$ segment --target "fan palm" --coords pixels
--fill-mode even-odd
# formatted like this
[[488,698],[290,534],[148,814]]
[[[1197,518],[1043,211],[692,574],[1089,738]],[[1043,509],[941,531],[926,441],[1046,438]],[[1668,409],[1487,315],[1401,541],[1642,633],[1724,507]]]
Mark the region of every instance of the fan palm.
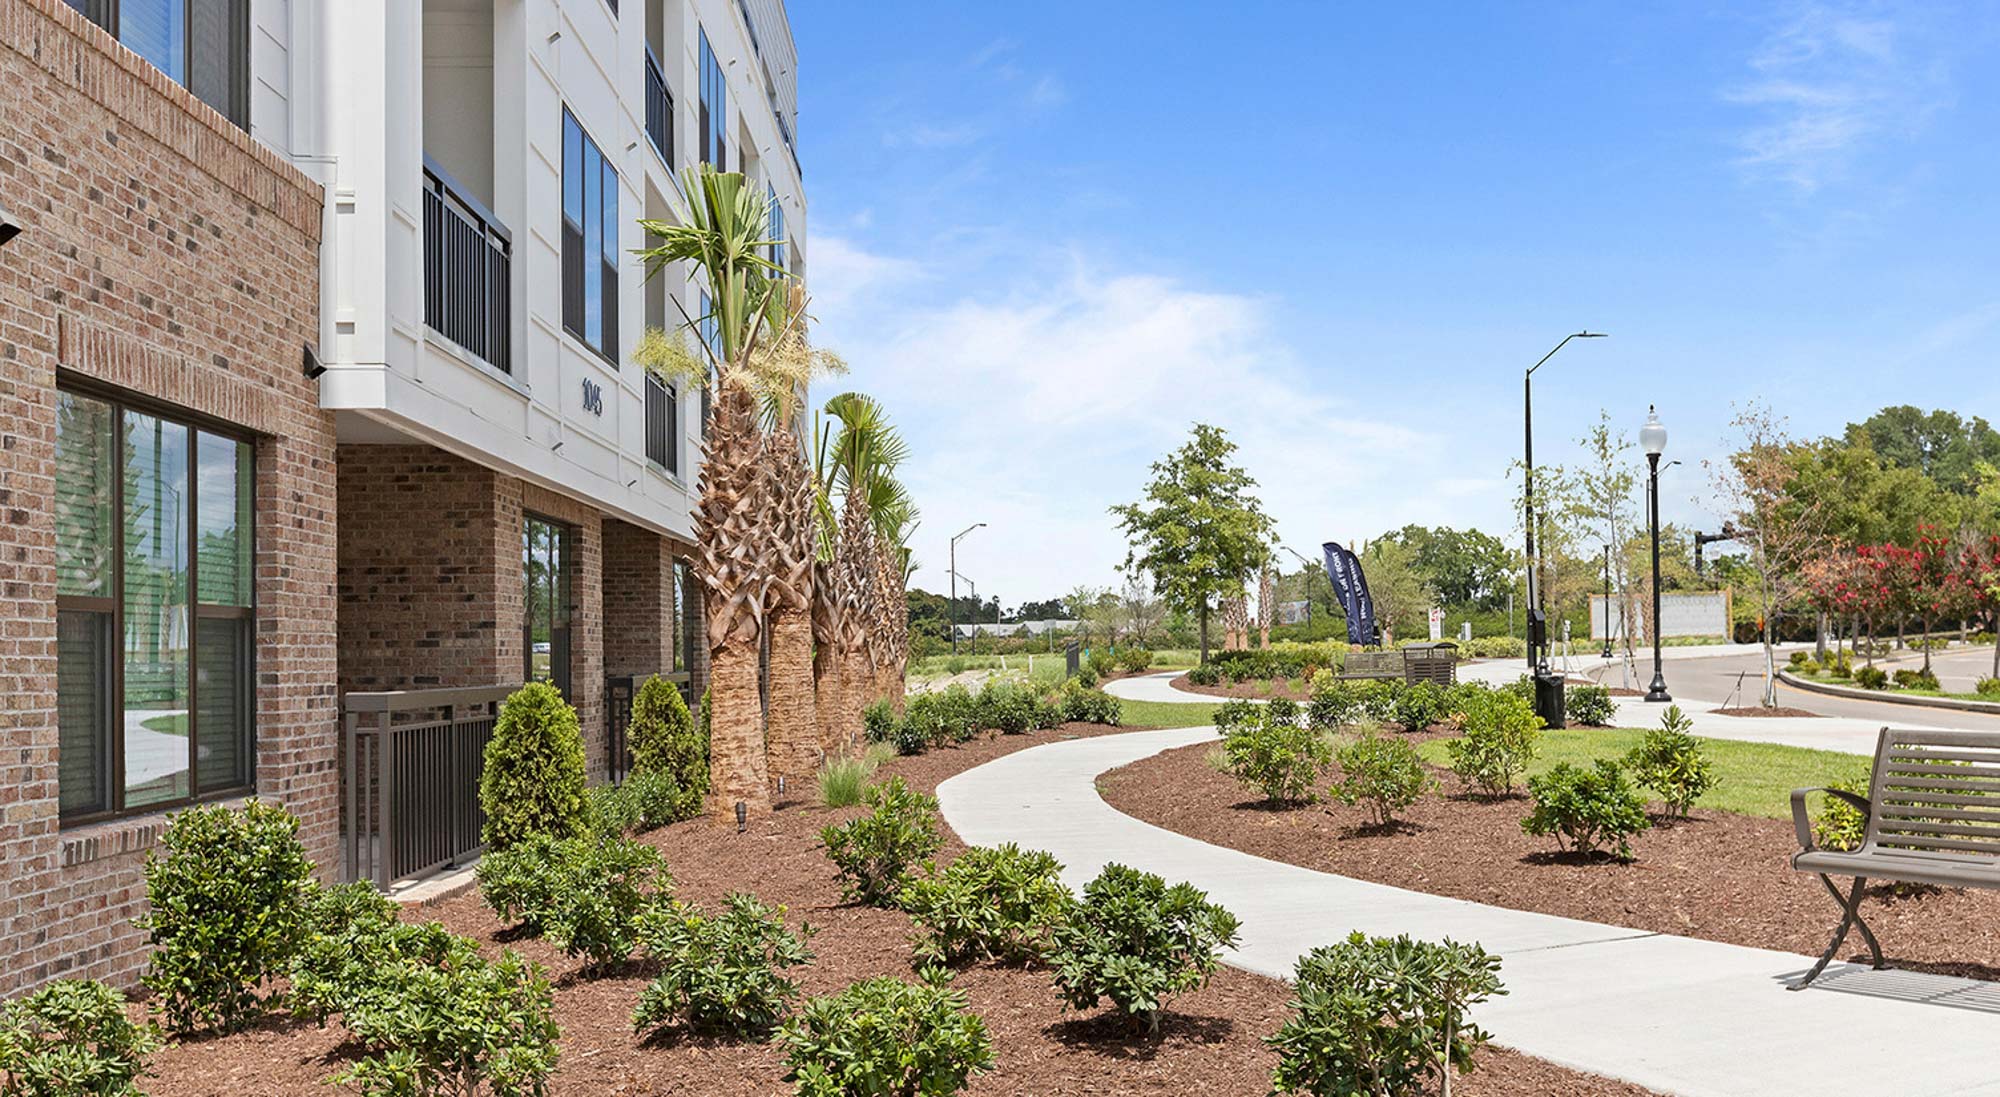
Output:
[[[838,684],[834,692],[822,687],[822,697],[837,696],[838,722],[831,728],[836,743],[858,725],[860,710],[875,696],[900,697],[901,661],[895,637],[906,622],[899,581],[892,597],[881,571],[887,561],[900,573],[904,560],[900,552],[885,562],[881,521],[913,527],[915,511],[892,472],[908,452],[879,402],[859,393],[841,393],[828,400],[824,413],[840,427],[836,435],[828,422],[820,429],[817,463],[822,557],[828,559],[834,587],[827,611],[837,653]],[[840,499],[839,517],[836,521],[835,496]]]

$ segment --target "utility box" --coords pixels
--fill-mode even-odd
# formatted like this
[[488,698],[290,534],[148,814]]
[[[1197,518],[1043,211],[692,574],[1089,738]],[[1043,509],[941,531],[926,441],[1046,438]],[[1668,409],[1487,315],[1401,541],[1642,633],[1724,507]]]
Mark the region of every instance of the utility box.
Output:
[[1538,671],[1534,676],[1535,711],[1543,720],[1546,728],[1559,729],[1566,727],[1564,680],[1562,675]]
[[1067,677],[1075,677],[1080,671],[1080,645],[1077,639],[1071,638],[1065,643],[1066,673]]

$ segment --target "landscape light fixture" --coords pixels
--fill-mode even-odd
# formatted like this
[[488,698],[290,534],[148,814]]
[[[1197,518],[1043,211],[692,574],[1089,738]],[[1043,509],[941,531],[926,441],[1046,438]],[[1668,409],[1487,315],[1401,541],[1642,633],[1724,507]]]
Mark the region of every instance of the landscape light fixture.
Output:
[[0,206],[0,247],[4,245],[20,234],[22,227],[6,210],[4,206]]
[[979,522],[968,527],[952,537],[949,544],[951,587],[950,601],[948,605],[949,630],[951,634],[952,651],[954,655],[958,653],[958,638],[956,632],[956,588],[958,576],[955,561],[955,549],[958,541],[976,529],[985,527],[986,523]]
[[738,834],[744,833],[747,829],[747,804],[744,800],[735,801],[734,809],[737,825]]
[[1666,446],[1668,432],[1659,419],[1655,407],[1649,404],[1649,418],[1640,431],[1640,443],[1649,465],[1649,515],[1651,534],[1652,574],[1652,632],[1654,660],[1654,674],[1644,701],[1662,703],[1671,701],[1663,675],[1662,648],[1660,534],[1658,479],[1661,458]]

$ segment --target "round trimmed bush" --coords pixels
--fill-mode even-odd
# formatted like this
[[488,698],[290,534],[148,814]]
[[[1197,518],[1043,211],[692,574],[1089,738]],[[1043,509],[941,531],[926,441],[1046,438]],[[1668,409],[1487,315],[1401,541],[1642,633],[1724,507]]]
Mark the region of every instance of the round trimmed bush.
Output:
[[787,1078],[795,1082],[800,1097],[943,1097],[963,1091],[972,1073],[990,1070],[994,1061],[990,1038],[982,1020],[969,1010],[965,995],[946,986],[880,977],[856,982],[837,994],[808,1000],[781,1028],[780,1041],[786,1049]]
[[560,839],[580,835],[589,828],[585,787],[585,755],[577,714],[553,685],[532,682],[510,696],[501,707],[493,737],[486,748],[479,792],[486,820],[482,838],[496,851],[540,832]]
[[1150,1031],[1157,1032],[1160,1013],[1171,996],[1204,985],[1219,963],[1219,949],[1236,944],[1240,922],[1229,911],[1209,901],[1206,893],[1183,881],[1169,887],[1162,877],[1111,862],[1089,883],[1065,922],[1057,928],[1051,958],[1057,986],[1072,1007],[1090,1010],[1106,997],[1120,1013],[1146,1019]]

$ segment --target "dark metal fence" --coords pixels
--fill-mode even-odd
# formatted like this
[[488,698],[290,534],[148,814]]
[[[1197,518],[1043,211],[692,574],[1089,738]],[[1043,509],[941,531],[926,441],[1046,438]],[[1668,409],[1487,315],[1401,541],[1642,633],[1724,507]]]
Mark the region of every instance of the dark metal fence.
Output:
[[646,134],[664,162],[670,169],[674,167],[673,127],[674,105],[659,62],[650,49],[646,51],[645,70]]
[[492,736],[500,704],[517,686],[350,693],[343,700],[343,880],[371,880],[384,891],[393,882],[469,861],[481,851],[484,816],[478,802],[478,784],[485,749]]
[[500,370],[511,372],[511,236],[502,224],[433,160],[425,157],[424,230],[425,321],[428,326]]

